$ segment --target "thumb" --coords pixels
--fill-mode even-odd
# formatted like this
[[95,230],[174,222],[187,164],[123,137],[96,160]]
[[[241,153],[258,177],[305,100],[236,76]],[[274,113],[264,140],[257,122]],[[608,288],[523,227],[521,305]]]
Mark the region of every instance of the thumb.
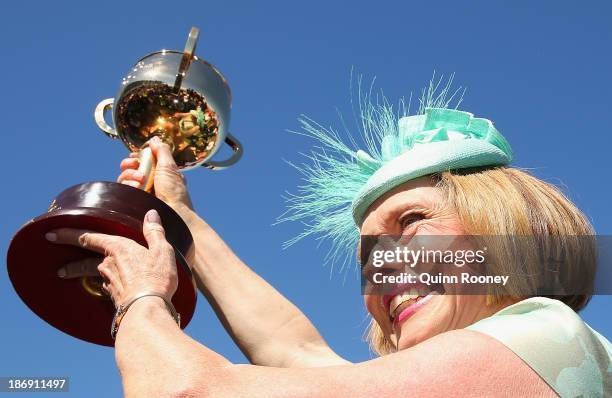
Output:
[[143,224],[143,233],[149,247],[149,249],[160,247],[162,243],[166,242],[165,236],[165,232],[161,222],[161,219],[157,211],[152,209],[146,213]]
[[65,279],[69,279],[86,276],[100,276],[97,268],[103,260],[102,258],[98,257],[90,257],[92,258],[87,258],[68,263],[59,269],[58,269],[57,273],[58,277]]
[[169,145],[165,143],[157,136],[155,136],[149,141],[149,145],[156,159],[157,163],[157,168],[163,168],[169,170],[178,170],[178,167],[172,155],[171,150]]

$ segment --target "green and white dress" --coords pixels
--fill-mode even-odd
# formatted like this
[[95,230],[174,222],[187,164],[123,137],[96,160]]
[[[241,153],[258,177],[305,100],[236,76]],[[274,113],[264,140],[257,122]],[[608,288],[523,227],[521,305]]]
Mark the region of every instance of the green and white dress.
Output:
[[591,328],[569,307],[560,301],[541,297],[533,297],[507,307],[490,317],[471,325],[467,329],[484,333],[500,341],[517,355],[551,386],[553,390],[562,397],[612,397],[612,344],[604,337]]

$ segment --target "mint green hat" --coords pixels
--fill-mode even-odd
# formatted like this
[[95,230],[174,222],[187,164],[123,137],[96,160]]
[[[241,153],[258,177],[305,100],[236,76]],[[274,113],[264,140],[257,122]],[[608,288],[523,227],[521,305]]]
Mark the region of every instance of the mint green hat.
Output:
[[367,210],[374,201],[387,192],[401,184],[419,177],[444,171],[483,166],[506,165],[512,161],[512,153],[509,144],[488,119],[474,117],[471,113],[452,109],[438,108],[426,108],[423,115],[409,116],[399,119],[398,135],[385,135],[382,139],[380,160],[375,159],[361,149],[355,153],[355,157],[362,167],[376,169],[356,195],[352,203],[352,213],[355,224],[360,226]]
[[360,125],[362,144],[358,146],[355,135],[349,134],[345,140],[333,129],[326,128],[306,117],[300,119],[302,130],[296,133],[315,138],[320,144],[307,156],[309,162],[293,166],[303,174],[303,184],[298,187],[298,192],[287,197],[288,209],[278,221],[301,221],[305,227],[303,232],[287,242],[288,246],[307,236],[313,235],[318,239],[331,241],[331,249],[326,260],[331,261],[333,266],[337,259],[342,259],[341,269],[354,254],[359,237],[359,230],[368,209],[377,199],[397,186],[416,178],[445,171],[485,166],[504,166],[512,161],[512,152],[508,143],[489,119],[475,117],[472,113],[449,108],[450,99],[446,99],[451,80],[437,96],[431,84],[420,100],[421,105],[417,115],[398,117],[385,99],[380,103],[373,103],[369,97],[360,98]]

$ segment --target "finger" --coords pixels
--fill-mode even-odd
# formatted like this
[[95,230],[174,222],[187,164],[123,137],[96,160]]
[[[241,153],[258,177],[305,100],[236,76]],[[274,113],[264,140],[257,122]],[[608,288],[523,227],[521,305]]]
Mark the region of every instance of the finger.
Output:
[[119,304],[118,303],[116,297],[119,297],[119,294],[116,289],[112,284],[105,282],[102,285],[102,289],[106,292],[115,306],[117,308]]
[[145,176],[144,173],[138,170],[132,169],[125,169],[119,176],[117,180],[117,182],[122,183],[125,181],[132,181],[140,183],[143,181]]
[[129,155],[130,158],[138,158],[139,156],[139,152],[131,152]]
[[129,157],[130,158],[126,158],[121,161],[120,166],[121,171],[123,171],[129,169],[137,169],[139,166],[139,161],[137,158]]
[[105,280],[102,284],[102,289],[108,296],[112,298],[111,294],[110,293],[109,285]]
[[156,136],[149,141],[149,145],[155,157],[157,162],[156,166],[157,170],[162,169],[177,171],[178,167],[172,155],[170,147],[165,143],[158,137]]
[[97,267],[96,271],[104,278],[106,283],[114,286],[118,288],[122,286],[121,279],[118,272],[115,262],[110,257],[106,257],[105,260],[100,263]]
[[122,184],[132,186],[132,187],[140,189],[142,187],[142,183],[137,181],[129,180],[125,180],[120,183]]
[[161,219],[157,211],[152,209],[147,212],[144,219],[143,226],[143,233],[146,240],[150,249],[161,249],[167,242],[165,238],[165,232],[163,227],[161,223]]
[[57,273],[58,277],[65,279],[69,279],[86,276],[98,276],[98,272],[97,268],[104,259],[100,258],[92,257],[68,263],[59,269],[58,269]]
[[[97,269],[101,275],[111,283],[122,288],[124,281],[134,278],[133,264],[130,263],[130,259],[121,259],[122,254],[118,253],[117,255],[105,257],[105,261],[99,265]],[[138,245],[141,249],[142,246]]]
[[53,230],[45,234],[45,238],[52,243],[61,244],[66,244],[80,247],[106,255],[115,253],[123,247],[125,238],[98,233],[88,230],[65,228]]

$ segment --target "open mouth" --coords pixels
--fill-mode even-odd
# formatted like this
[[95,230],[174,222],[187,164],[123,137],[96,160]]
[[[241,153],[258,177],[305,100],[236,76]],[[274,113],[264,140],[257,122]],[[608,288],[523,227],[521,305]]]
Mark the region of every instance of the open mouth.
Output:
[[384,302],[388,310],[388,313],[392,324],[396,325],[408,318],[418,311],[423,306],[434,296],[445,293],[441,285],[433,290],[431,286],[423,289],[423,286],[405,288],[404,290],[393,296],[386,296]]

